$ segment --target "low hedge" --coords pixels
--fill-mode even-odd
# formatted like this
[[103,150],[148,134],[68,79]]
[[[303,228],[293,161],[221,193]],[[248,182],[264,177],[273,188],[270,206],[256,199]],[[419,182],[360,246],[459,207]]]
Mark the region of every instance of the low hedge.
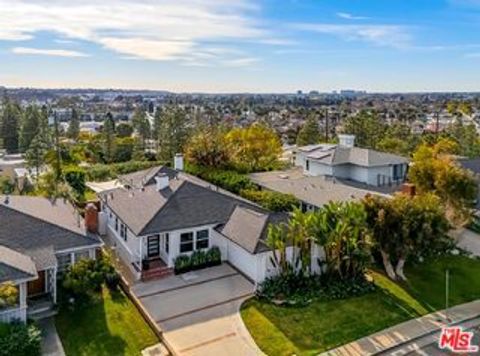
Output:
[[235,171],[227,170],[223,170],[203,167],[187,164],[185,168],[186,172],[199,177],[209,182],[233,193],[239,194],[241,190],[250,189],[255,189],[255,186],[248,177],[244,174],[239,173]]
[[247,190],[242,190],[240,193],[241,196],[260,205],[266,209],[275,212],[284,212],[293,211],[294,208],[300,205],[299,201],[294,195],[271,191],[249,189]]
[[121,175],[130,173],[160,165],[169,165],[165,162],[153,161],[131,161],[127,162],[110,164],[96,164],[86,168],[86,173],[88,181],[95,181],[99,182],[114,179]]
[[195,251],[190,255],[185,255],[187,254],[179,255],[175,260],[175,264],[174,268],[175,274],[179,274],[194,270],[196,270],[221,264],[221,252],[219,248],[214,246],[206,251],[200,250]]
[[41,331],[34,323],[24,324],[20,322],[7,323],[0,323],[0,356],[9,356],[13,355],[24,356],[37,356],[41,355]]
[[377,288],[374,283],[369,281],[364,278],[360,278],[343,280],[331,278],[328,274],[324,275],[317,275],[305,276],[300,274],[292,273],[284,276],[279,275],[267,278],[260,286],[257,292],[258,297],[263,298],[277,305],[306,305],[315,299],[332,300],[345,299],[351,297],[357,297],[375,291]]

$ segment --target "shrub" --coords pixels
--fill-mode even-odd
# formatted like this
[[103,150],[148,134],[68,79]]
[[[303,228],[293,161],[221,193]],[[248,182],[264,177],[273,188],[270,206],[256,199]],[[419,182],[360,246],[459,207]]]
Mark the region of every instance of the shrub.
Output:
[[195,250],[190,257],[191,265],[192,269],[199,269],[206,266],[207,259],[206,258],[206,254],[204,251],[200,250]]
[[41,332],[35,324],[30,324],[26,325],[19,322],[16,322],[8,324],[0,323],[0,356],[9,356],[13,355],[24,356],[36,356],[41,354]]
[[257,293],[259,297],[264,298],[277,304],[294,305],[305,305],[316,299],[334,300],[360,296],[375,291],[375,285],[364,278],[360,278],[343,280],[330,278],[328,275],[317,276],[319,275],[307,275],[291,273],[286,275],[270,277],[261,283]]
[[207,181],[224,189],[232,192],[238,194],[241,190],[250,189],[254,189],[255,187],[251,181],[246,175],[238,173],[234,171],[212,169],[193,165],[188,164],[190,165],[186,165],[186,171],[191,174],[199,177]]
[[97,261],[89,259],[83,259],[69,267],[64,277],[63,284],[64,288],[75,296],[81,297],[85,297],[92,293],[100,291],[105,278],[105,274],[100,263]]
[[19,294],[18,289],[12,282],[5,282],[0,284],[0,309],[15,305],[17,302]]
[[110,164],[96,164],[89,167],[86,172],[88,180],[95,181],[105,181],[117,178],[116,176],[130,173],[160,165],[166,165],[165,162],[151,161],[131,161],[127,162]]
[[208,266],[213,266],[221,264],[221,253],[220,249],[216,246],[213,246],[207,251],[206,256],[206,262]]
[[120,275],[115,271],[111,272],[110,272],[105,275],[105,282],[107,287],[112,291],[117,289],[120,282]]
[[263,191],[251,189],[245,189],[240,192],[241,196],[258,204],[268,210],[276,212],[285,212],[292,211],[294,208],[299,206],[299,202],[297,198],[291,194],[286,194],[278,192],[272,191]]
[[179,255],[175,260],[174,271],[175,269],[175,274],[183,273],[188,271],[191,269],[191,265],[190,258],[188,255]]
[[82,168],[74,166],[70,166],[64,169],[64,175],[65,179],[70,186],[74,190],[75,196],[78,200],[83,200],[85,195],[86,187],[86,172]]
[[186,255],[179,255],[175,260],[175,264],[174,268],[175,274],[185,273],[189,271],[217,265],[221,264],[221,252],[219,248],[213,245],[208,251],[198,250],[193,252],[190,256]]
[[68,268],[63,280],[63,287],[74,296],[82,299],[101,290],[102,284],[105,283],[111,290],[116,289],[120,281],[120,277],[110,261],[110,256],[105,255],[101,258],[96,260],[87,259],[83,259]]

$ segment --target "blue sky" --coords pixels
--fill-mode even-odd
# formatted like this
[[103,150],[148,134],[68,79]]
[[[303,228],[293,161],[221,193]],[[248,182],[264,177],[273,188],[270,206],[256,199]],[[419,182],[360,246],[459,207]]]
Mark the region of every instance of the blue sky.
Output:
[[299,89],[327,91],[349,88],[373,91],[480,91],[480,0],[188,0],[95,0],[75,1],[53,0],[0,0],[0,85],[46,87],[104,87],[172,90],[178,92],[292,92]]

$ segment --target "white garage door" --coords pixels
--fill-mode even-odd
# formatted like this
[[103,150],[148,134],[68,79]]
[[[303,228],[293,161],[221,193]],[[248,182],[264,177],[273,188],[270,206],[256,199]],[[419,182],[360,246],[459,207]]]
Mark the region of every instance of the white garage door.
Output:
[[256,270],[257,272],[256,256],[249,253],[245,250],[234,243],[228,240],[227,250],[228,248],[228,261],[235,267],[248,277],[256,282],[257,276]]

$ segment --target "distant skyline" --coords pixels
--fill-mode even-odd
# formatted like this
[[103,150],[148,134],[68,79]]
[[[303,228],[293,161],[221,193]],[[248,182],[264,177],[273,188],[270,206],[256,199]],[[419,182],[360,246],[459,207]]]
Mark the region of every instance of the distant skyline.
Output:
[[75,2],[60,0],[0,0],[0,86],[52,88],[110,88],[166,90],[177,92],[288,92],[317,90],[323,92],[345,89],[365,90],[375,92],[480,91],[480,0],[235,0],[88,0]]

